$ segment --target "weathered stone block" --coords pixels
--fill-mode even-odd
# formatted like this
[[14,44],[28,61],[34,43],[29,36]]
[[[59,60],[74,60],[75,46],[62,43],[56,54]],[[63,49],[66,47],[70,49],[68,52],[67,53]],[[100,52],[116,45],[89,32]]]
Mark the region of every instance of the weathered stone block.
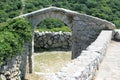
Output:
[[120,30],[115,30],[114,39],[118,41],[120,41]]

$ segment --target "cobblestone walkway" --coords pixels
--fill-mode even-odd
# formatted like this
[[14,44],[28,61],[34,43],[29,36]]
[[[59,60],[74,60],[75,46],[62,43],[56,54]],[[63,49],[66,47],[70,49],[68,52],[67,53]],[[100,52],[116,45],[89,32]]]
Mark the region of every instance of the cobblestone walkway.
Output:
[[120,80],[120,42],[112,41],[111,42],[108,48],[107,53],[102,63],[101,64],[101,65],[98,72],[97,73],[95,80]]

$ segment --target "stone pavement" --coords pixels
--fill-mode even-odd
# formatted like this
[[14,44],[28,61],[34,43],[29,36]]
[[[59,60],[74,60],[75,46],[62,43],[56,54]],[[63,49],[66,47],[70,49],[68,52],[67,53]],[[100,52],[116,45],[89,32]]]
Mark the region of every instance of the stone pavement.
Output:
[[111,42],[109,46],[105,57],[104,58],[103,62],[102,62],[98,72],[97,73],[95,80],[120,80],[120,42],[112,41]]

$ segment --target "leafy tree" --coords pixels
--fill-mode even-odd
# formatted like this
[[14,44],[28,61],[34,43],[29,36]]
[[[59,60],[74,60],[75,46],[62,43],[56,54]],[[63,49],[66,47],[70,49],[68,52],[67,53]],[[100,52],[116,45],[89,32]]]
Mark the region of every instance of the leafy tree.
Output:
[[[11,18],[15,17],[19,15],[22,8],[22,4],[20,0],[1,0],[0,3],[0,23],[5,21],[9,19],[10,18]],[[14,13],[14,14],[13,15],[13,13]]]
[[97,0],[87,0],[86,3],[89,9],[90,8],[94,8],[98,5],[96,1]]
[[[63,8],[69,9],[90,15],[92,15],[100,18],[105,19],[112,22],[116,24],[117,27],[120,27],[118,22],[120,19],[120,15],[119,17],[120,11],[120,7],[119,9],[120,3],[120,1],[118,0],[25,0],[25,8],[24,13],[33,12],[31,11],[39,10],[39,9],[51,6],[55,6]],[[21,1],[19,0],[1,0],[0,3],[0,22],[3,22],[10,18],[12,18],[19,15],[22,7]],[[5,13],[4,14],[4,15],[1,14]]]
[[7,13],[2,10],[0,10],[0,23],[6,21],[6,20],[8,17]]

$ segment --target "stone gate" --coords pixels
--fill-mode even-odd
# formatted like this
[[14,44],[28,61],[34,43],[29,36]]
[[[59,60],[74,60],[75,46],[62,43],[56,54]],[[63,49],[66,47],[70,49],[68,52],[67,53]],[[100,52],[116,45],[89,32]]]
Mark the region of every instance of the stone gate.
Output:
[[[115,28],[115,25],[110,22],[91,16],[84,14],[83,14],[73,11],[61,8],[53,7],[49,7],[47,8],[42,9],[26,14],[19,16],[21,17],[25,17],[29,20],[32,25],[33,29],[33,33],[36,27],[39,23],[45,19],[50,18],[57,18],[61,20],[66,24],[68,25],[66,26],[69,26],[72,32],[72,59],[76,58],[80,55],[82,50],[86,49],[87,45],[88,46],[94,41],[101,31],[102,30],[110,30]],[[33,34],[32,49],[31,57],[34,50],[34,33]]]

